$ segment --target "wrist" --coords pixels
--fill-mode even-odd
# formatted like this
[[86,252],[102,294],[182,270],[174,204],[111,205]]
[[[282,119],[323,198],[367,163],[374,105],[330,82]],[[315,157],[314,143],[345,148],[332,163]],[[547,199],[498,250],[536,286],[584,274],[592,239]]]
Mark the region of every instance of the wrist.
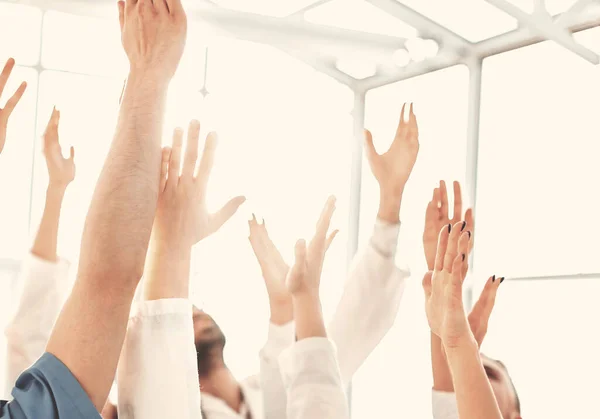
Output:
[[47,188],[46,193],[47,197],[58,198],[63,198],[67,188],[68,184],[62,184],[64,183],[50,181]]
[[445,351],[447,360],[450,367],[466,357],[479,356],[479,347],[476,341],[472,335],[468,335],[458,339],[454,339],[450,342],[446,341],[442,341],[443,347]]
[[269,298],[270,312],[270,319],[271,323],[281,326],[293,321],[294,317],[293,304],[292,297],[282,298],[277,299],[273,298]]
[[159,71],[154,68],[149,68],[142,66],[136,66],[138,67],[131,66],[127,80],[127,86],[135,88],[150,88],[154,90],[166,90],[172,78],[164,73]]
[[404,187],[400,188],[380,189],[380,201],[379,205],[378,218],[391,224],[395,224],[399,223],[399,216]]
[[300,340],[312,337],[325,337],[327,336],[323,318],[320,300],[318,293],[307,291],[296,294],[292,296],[297,339]]

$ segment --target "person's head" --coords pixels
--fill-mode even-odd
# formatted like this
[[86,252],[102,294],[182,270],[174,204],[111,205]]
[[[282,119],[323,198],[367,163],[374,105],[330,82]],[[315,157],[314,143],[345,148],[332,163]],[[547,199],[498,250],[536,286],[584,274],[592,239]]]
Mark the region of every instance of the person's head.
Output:
[[194,306],[193,311],[194,335],[198,364],[198,373],[200,377],[205,377],[216,367],[224,365],[223,354],[226,339],[223,333],[212,317],[207,314],[203,311]]
[[505,365],[501,362],[490,358],[482,354],[483,365],[491,385],[501,412],[504,419],[521,419],[521,410],[520,401],[515,387]]

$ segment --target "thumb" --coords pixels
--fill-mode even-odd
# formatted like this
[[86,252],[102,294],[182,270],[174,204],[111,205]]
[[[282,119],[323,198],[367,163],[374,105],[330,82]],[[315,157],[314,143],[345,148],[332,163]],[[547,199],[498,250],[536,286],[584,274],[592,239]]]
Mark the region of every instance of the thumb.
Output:
[[288,273],[287,286],[290,292],[297,290],[305,274],[306,266],[306,244],[305,240],[300,239],[302,240],[298,240],[295,246],[295,260],[294,264]]
[[239,196],[232,199],[225,204],[222,208],[212,215],[211,220],[211,226],[210,231],[214,232],[221,228],[237,211],[240,206],[246,201],[246,198],[242,196]]
[[339,230],[336,229],[328,236],[326,242],[325,251],[327,251],[338,233],[339,233]]
[[74,147],[72,145],[70,148],[70,155],[69,159],[72,161],[74,161],[75,153]]
[[432,292],[432,271],[428,271],[427,274],[426,272],[422,281],[422,285],[425,293],[426,298],[429,298]]
[[378,154],[375,148],[372,135],[370,131],[365,129],[365,146],[367,159],[371,165],[376,156],[378,156]]

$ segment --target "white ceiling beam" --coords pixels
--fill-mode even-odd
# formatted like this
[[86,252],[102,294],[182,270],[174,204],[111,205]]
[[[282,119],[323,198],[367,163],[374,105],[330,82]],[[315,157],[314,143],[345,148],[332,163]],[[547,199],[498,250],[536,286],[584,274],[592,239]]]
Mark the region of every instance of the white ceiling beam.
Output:
[[577,0],[569,9],[560,15],[558,17],[554,22],[561,27],[569,26],[575,21],[580,18],[580,16],[590,4],[597,0]]
[[310,10],[321,6],[331,1],[332,0],[318,0],[306,6],[301,9],[294,12],[287,16],[289,18],[303,18],[304,14]]
[[[417,63],[411,63],[407,67],[399,69],[394,73],[388,74],[380,74],[358,81],[357,88],[364,91],[418,76],[434,71],[465,63],[465,58],[456,55],[439,53],[436,57]],[[480,42],[473,44],[473,55],[482,59],[491,56],[536,44],[545,41],[544,37],[531,32],[528,28],[520,28]],[[579,16],[576,21],[569,20],[570,24],[565,26],[566,30],[573,33],[593,28],[600,26],[600,10],[596,8],[594,12]],[[559,15],[556,21],[561,21]]]
[[383,11],[415,28],[419,31],[437,39],[436,40],[441,41],[444,45],[454,49],[459,55],[466,55],[469,53],[472,43],[459,35],[407,6],[394,0],[365,0],[369,3]]
[[364,51],[375,53],[389,54],[405,46],[406,38],[384,35],[374,34],[316,24],[297,19],[271,17],[250,13],[234,11],[221,8],[188,9],[188,16],[202,20],[239,37],[269,44],[275,39],[288,41],[297,48],[305,45],[309,48],[323,45],[330,46],[338,46],[344,49],[357,52]]
[[596,64],[600,64],[600,57],[594,52],[576,42],[568,31],[554,23],[550,17],[539,14],[530,15],[506,0],[485,0],[489,3],[515,18],[521,24],[529,28],[540,35],[559,44],[590,62]]

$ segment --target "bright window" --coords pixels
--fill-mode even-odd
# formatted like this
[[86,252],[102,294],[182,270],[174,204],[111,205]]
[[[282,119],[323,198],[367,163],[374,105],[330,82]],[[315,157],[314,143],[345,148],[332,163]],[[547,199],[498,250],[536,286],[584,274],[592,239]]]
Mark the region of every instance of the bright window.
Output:
[[600,107],[599,69],[552,42],[547,42],[493,57],[484,60],[481,108],[481,126],[477,199],[475,267],[485,278],[494,273],[510,276],[529,276],[600,272],[597,238],[600,233],[600,224],[596,223],[597,213],[597,181],[600,177],[600,167],[597,162],[600,149],[597,139],[597,111]]
[[3,41],[0,44],[0,61],[3,65],[8,57],[13,57],[19,65],[36,65],[39,61],[40,41],[40,37],[42,13],[39,9],[31,7],[1,2],[0,5],[0,37]]
[[[401,216],[402,225],[397,260],[398,266],[409,266],[413,276],[408,279],[399,315],[393,328],[353,378],[352,409],[353,418],[375,417],[384,419],[402,417],[431,417],[431,377],[429,343],[429,331],[425,315],[421,280],[425,267],[421,238],[426,206],[439,179],[465,181],[468,72],[465,66],[458,66],[373,90],[367,95],[366,126],[372,131],[378,151],[383,152],[392,141],[398,122],[402,102],[414,101],[420,131],[420,150],[418,159],[403,198]],[[364,246],[371,233],[378,206],[379,194],[377,184],[369,169],[367,161],[363,158],[363,172],[360,227],[360,242]]]

